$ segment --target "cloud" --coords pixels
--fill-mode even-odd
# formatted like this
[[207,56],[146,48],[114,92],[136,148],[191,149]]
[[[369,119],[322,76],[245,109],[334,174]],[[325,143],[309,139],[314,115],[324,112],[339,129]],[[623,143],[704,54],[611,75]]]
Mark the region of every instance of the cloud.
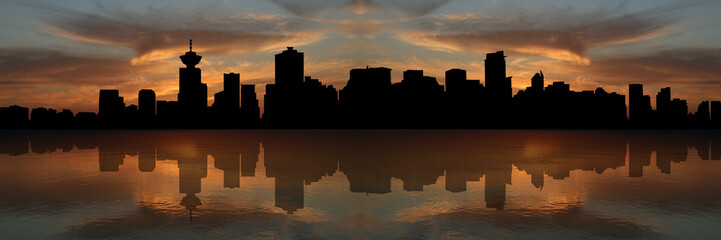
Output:
[[[380,19],[386,22],[395,22],[412,20],[426,15],[441,7],[451,0],[392,0],[388,1],[370,0],[310,0],[306,1],[282,0],[270,0],[290,12],[296,15],[312,21],[326,22],[330,22],[348,19],[354,19],[360,15],[368,15],[374,19]],[[349,15],[348,13],[354,13]]]
[[312,22],[331,24],[330,29],[338,31],[344,32],[348,38],[354,38],[361,36],[368,38],[373,38],[377,32],[393,30],[393,28],[387,25],[391,24],[412,21],[424,16],[434,11],[449,2],[451,0],[394,0],[388,1],[366,0],[315,0],[305,1],[281,0],[270,0],[293,14]]
[[0,49],[0,85],[32,85],[36,84],[59,85],[69,85],[82,86],[93,85],[97,86],[117,84],[127,81],[127,77],[132,74],[152,74],[151,65],[139,67],[132,67],[128,59],[100,58],[77,56],[52,50],[38,49]]
[[573,13],[567,9],[540,10],[532,13],[523,12],[513,16],[500,14],[496,15],[462,13],[458,14],[444,14],[432,18],[422,19],[411,29],[401,32],[397,37],[405,42],[438,50],[455,51],[465,51],[475,53],[483,53],[503,49],[511,53],[544,57],[588,65],[592,60],[586,55],[591,48],[643,41],[670,33],[670,27],[679,21],[671,15],[686,6],[676,4],[628,14],[618,14],[620,6],[611,10],[601,9],[594,12]]
[[308,29],[306,23],[274,14],[264,14],[258,13],[207,15],[201,12],[187,13],[180,9],[168,8],[160,9],[150,8],[144,13],[129,12],[118,9],[89,13],[59,8],[43,7],[49,14],[42,19],[54,34],[74,40],[127,48],[132,49],[136,54],[133,63],[138,64],[153,60],[174,58],[187,49],[188,39],[194,39],[195,49],[206,55],[224,55],[263,51],[282,47],[288,44],[302,45],[322,39],[322,34]]

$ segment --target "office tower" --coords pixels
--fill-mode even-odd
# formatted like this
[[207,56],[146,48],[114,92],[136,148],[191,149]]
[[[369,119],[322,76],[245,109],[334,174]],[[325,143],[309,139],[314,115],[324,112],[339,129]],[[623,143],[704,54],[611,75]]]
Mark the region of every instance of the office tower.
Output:
[[291,86],[299,86],[302,84],[304,77],[304,54],[293,49],[293,47],[288,47],[287,50],[275,55],[275,84],[280,87]]
[[154,91],[149,89],[143,89],[139,91],[138,98],[138,110],[141,117],[146,118],[153,118],[156,114],[156,96]]
[[710,118],[713,123],[714,121],[714,124],[718,124],[721,123],[721,102],[719,101],[712,101],[710,105]]
[[656,109],[661,116],[665,118],[670,113],[668,113],[671,102],[671,96],[670,87],[665,87],[667,88],[662,88],[656,97],[656,105],[657,105]]
[[446,88],[446,92],[451,95],[456,94],[461,91],[463,91],[464,85],[467,79],[467,74],[465,70],[459,69],[453,69],[446,71],[445,76]]
[[668,115],[671,121],[673,121],[677,124],[688,119],[688,105],[686,100],[683,100],[676,98],[669,103],[668,111]]
[[67,109],[63,109],[62,112],[58,113],[58,118],[61,123],[65,125],[63,126],[67,126],[74,120],[75,116],[74,114],[71,110]]
[[350,77],[348,83],[344,89],[362,89],[373,90],[386,89],[391,86],[391,69],[382,67],[376,68],[368,68],[363,69],[354,69],[350,70]]
[[537,73],[532,77],[531,82],[531,87],[530,89],[535,92],[542,92],[544,88],[544,76],[542,71],[539,72],[541,73]]
[[32,109],[31,114],[31,121],[35,124],[39,124],[35,126],[48,127],[51,125],[56,124],[58,119],[58,115],[56,110],[51,108],[47,109],[42,107]]
[[233,111],[237,111],[240,107],[240,75],[235,73],[230,73],[224,74],[224,82],[223,87],[224,85],[223,91],[225,94],[225,99],[228,109]]
[[186,68],[179,68],[179,86],[178,101],[183,111],[187,114],[196,114],[204,112],[207,107],[207,85],[201,82],[201,69],[194,67],[201,62],[202,57],[192,51],[192,40],[190,40],[190,44],[189,51],[182,56],[179,57],[186,66]]
[[293,118],[297,119],[302,112],[302,86],[304,77],[303,72],[303,53],[293,49],[291,46],[287,50],[275,55],[275,84],[267,84],[266,87],[264,118],[267,122],[274,122],[278,123],[282,121],[288,124],[298,124],[297,120],[293,123],[286,120]]
[[251,123],[251,124],[255,123],[259,120],[260,114],[259,104],[258,102],[257,95],[255,91],[255,85],[251,84],[242,84],[241,87],[241,101],[240,112],[241,118],[244,123]]
[[363,69],[354,69],[350,70],[350,77],[345,87],[339,92],[339,101],[343,117],[347,120],[346,126],[359,127],[373,127],[388,126],[388,116],[392,111],[392,107],[389,103],[391,99],[391,69],[387,68],[371,68],[367,67]]
[[696,119],[702,123],[708,122],[710,119],[710,102],[708,101],[702,101],[698,106],[696,115]]
[[495,53],[489,53],[486,55],[485,66],[485,86],[492,100],[507,101],[511,99],[512,95],[511,78],[506,76],[506,63],[504,53],[502,50]]
[[629,84],[629,120],[635,122],[639,122],[644,121],[649,119],[651,111],[650,101],[650,97],[646,95],[643,95],[643,84]]
[[415,81],[423,78],[423,70],[408,70],[403,72],[403,80],[401,81]]
[[236,117],[240,107],[239,105],[240,95],[240,75],[235,73],[228,73],[224,74],[223,91],[219,92],[215,94],[215,101],[213,105],[213,111],[220,117],[228,121],[232,121],[232,119]]
[[350,70],[350,77],[348,82],[344,88],[340,92],[340,98],[341,104],[350,105],[354,107],[370,106],[366,103],[376,103],[383,100],[391,86],[391,69],[380,67],[382,68],[376,68],[354,69]]
[[116,121],[122,116],[125,109],[125,104],[123,98],[119,96],[119,91],[114,89],[102,89],[100,91],[98,116],[102,119]]

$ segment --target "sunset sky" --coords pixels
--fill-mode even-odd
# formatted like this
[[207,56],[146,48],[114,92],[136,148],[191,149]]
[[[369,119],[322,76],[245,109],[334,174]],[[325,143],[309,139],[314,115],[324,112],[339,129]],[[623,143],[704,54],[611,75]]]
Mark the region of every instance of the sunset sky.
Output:
[[77,111],[97,111],[98,89],[117,88],[128,104],[136,104],[138,90],[147,88],[155,90],[159,100],[176,100],[178,88],[178,68],[183,67],[178,57],[186,51],[188,39],[193,39],[195,51],[204,57],[201,65],[203,82],[208,83],[209,97],[222,89],[222,73],[240,72],[242,84],[254,83],[262,104],[265,84],[274,82],[274,55],[291,45],[305,53],[305,74],[341,89],[347,82],[349,69],[381,66],[393,69],[393,82],[400,82],[402,72],[408,69],[423,69],[426,75],[437,77],[440,84],[444,84],[444,71],[453,68],[468,69],[469,78],[483,80],[483,63],[485,53],[506,50],[509,76],[513,76],[514,92],[529,85],[533,74],[542,68],[546,76],[546,84],[556,81],[567,81],[573,90],[592,90],[599,86],[626,95],[628,83],[644,83],[646,93],[654,98],[660,87],[672,86],[672,97],[687,99],[692,113],[701,100],[721,100],[721,1],[665,0],[573,0],[395,0],[274,0],[220,1],[156,0],[152,1],[70,0],[63,1],[3,0],[0,4],[0,87],[0,106],[19,105],[32,108],[42,106]]

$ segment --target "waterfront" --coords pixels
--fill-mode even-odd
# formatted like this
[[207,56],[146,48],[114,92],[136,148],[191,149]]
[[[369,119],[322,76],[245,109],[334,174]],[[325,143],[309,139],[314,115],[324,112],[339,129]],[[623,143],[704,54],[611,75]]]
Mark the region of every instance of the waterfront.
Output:
[[182,238],[205,239],[248,238],[293,239],[439,239],[511,238],[515,239],[602,238],[706,239],[720,235],[721,210],[721,146],[721,131],[610,131],[457,130],[167,130],[163,131],[3,131],[0,140],[0,235],[7,239],[142,238]]

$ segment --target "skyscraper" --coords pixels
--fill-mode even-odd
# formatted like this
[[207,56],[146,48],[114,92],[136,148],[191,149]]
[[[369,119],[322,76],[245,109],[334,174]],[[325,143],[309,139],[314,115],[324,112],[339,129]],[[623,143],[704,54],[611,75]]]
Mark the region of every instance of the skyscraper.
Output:
[[288,47],[287,50],[275,55],[275,84],[280,87],[291,86],[299,86],[302,84],[304,77],[304,54],[293,49],[293,47]]
[[144,118],[151,118],[156,115],[156,96],[154,91],[150,89],[143,89],[139,91],[138,98],[138,108],[140,116]]
[[241,87],[241,105],[240,109],[241,119],[244,123],[248,124],[252,124],[256,123],[259,119],[260,113],[258,102],[257,95],[255,91],[255,85],[251,84],[242,84]]
[[662,88],[656,97],[656,109],[661,117],[664,118],[668,117],[669,112],[668,112],[671,102],[671,91],[670,87],[665,87],[667,88]]
[[702,101],[698,106],[696,116],[697,121],[701,123],[707,123],[710,119],[710,102],[708,101]]
[[213,105],[214,111],[227,115],[230,114],[237,113],[240,107],[239,103],[240,97],[240,75],[235,73],[228,73],[224,74],[223,91],[219,92],[215,94],[215,102]]
[[118,121],[121,116],[125,109],[125,104],[123,98],[119,96],[119,91],[115,89],[101,89],[99,95],[99,108],[98,115],[101,119]]
[[504,53],[502,50],[495,53],[489,53],[486,55],[485,66],[485,80],[487,92],[488,92],[491,99],[499,101],[507,101],[511,99],[512,95],[511,78],[506,76],[506,63]]
[[633,122],[638,122],[647,120],[650,116],[651,110],[650,101],[650,97],[646,95],[643,95],[643,84],[629,84],[629,120]]
[[714,125],[721,125],[721,101],[711,101],[710,106],[710,118]]
[[531,84],[531,90],[538,93],[543,91],[544,89],[544,75],[542,71],[539,72],[541,73],[537,73],[532,77]]
[[228,106],[228,108],[234,111],[238,110],[240,106],[239,99],[240,101],[240,75],[235,73],[230,73],[224,74],[224,87],[223,92],[225,92],[225,95]]
[[464,86],[464,84],[467,79],[467,74],[465,70],[459,69],[452,69],[445,72],[445,78],[446,92],[449,94],[455,94],[462,90]]

